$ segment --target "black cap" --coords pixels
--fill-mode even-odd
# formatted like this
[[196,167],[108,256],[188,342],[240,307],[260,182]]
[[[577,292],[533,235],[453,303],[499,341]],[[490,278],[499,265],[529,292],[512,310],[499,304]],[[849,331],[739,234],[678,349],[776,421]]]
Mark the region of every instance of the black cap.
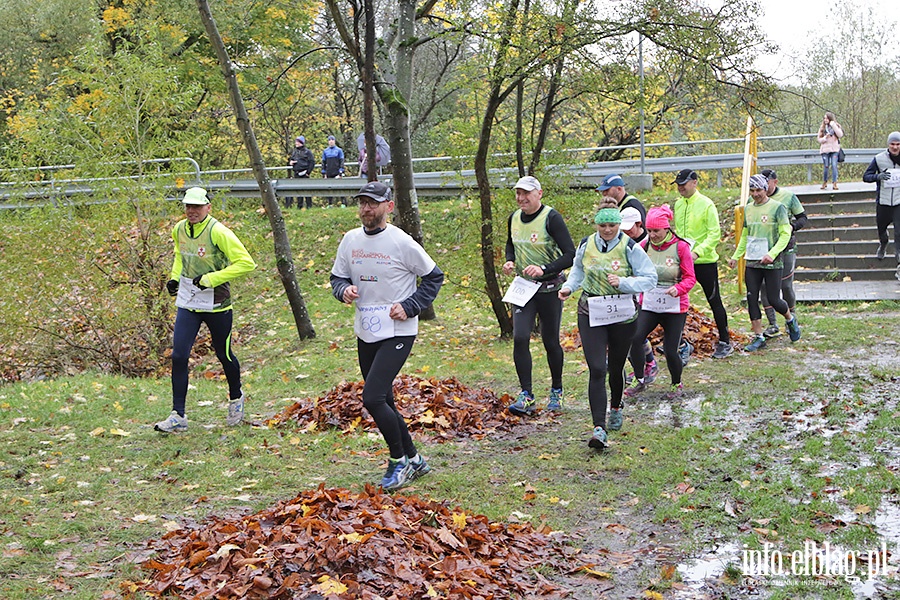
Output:
[[763,169],[760,173],[768,179],[766,180],[775,180],[777,179],[777,175],[775,170],[773,169]]
[[354,197],[366,196],[379,202],[385,202],[390,200],[391,191],[389,187],[383,183],[378,181],[373,181],[364,185]]
[[677,175],[673,183],[680,185],[685,183],[690,180],[698,180],[698,175],[694,170],[690,169],[682,169]]

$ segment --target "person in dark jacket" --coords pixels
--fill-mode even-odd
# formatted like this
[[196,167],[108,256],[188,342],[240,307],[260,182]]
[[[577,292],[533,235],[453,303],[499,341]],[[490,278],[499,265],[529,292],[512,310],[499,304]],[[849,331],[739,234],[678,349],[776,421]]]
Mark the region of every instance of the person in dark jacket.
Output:
[[[328,139],[328,145],[323,152],[321,172],[324,178],[342,178],[344,173],[344,164],[345,158],[343,150],[337,145],[335,136],[329,134]],[[334,203],[334,197],[329,197],[328,204],[331,205]],[[346,206],[346,198],[340,198],[341,204]]]
[[[309,178],[315,167],[315,158],[311,151],[305,146],[305,137],[301,135],[295,138],[295,147],[292,152],[289,159],[289,164],[291,167],[291,173],[293,178]],[[312,196],[299,198],[296,208],[312,208]],[[285,201],[286,208],[290,208],[293,202],[293,198],[287,197]]]
[[874,157],[863,176],[863,182],[876,183],[876,221],[879,243],[876,253],[876,259],[884,260],[889,240],[887,230],[888,226],[893,222],[894,242],[894,251],[897,262],[896,278],[900,281],[900,132],[895,131],[888,134],[888,148]]

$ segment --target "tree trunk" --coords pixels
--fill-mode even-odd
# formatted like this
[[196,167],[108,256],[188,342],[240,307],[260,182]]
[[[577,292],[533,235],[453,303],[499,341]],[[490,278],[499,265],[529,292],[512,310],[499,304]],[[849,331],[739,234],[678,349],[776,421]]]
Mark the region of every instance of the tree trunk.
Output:
[[315,338],[315,333],[302,294],[297,283],[291,249],[280,207],[271,184],[248,114],[244,105],[238,84],[223,42],[211,14],[207,0],[196,0],[200,15],[215,51],[229,91],[229,95],[239,129],[261,192],[262,201],[268,215],[273,235],[276,264],[290,304],[300,339]]

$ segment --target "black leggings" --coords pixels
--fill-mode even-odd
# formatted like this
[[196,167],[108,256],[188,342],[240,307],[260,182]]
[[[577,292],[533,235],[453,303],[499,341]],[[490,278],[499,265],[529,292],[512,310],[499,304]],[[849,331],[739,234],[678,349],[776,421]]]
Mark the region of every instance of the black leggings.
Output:
[[760,289],[764,281],[767,290],[769,302],[776,311],[785,316],[789,311],[787,303],[780,297],[780,288],[782,272],[782,268],[772,269],[767,269],[751,267],[745,267],[745,281],[747,288],[748,309],[751,321],[761,320],[761,312],[759,302]]
[[639,377],[644,373],[645,361],[645,354],[643,350],[644,340],[659,324],[664,328],[664,348],[668,370],[670,374],[672,384],[680,384],[684,366],[679,351],[679,344],[687,317],[687,313],[656,313],[641,309],[637,322],[637,327],[631,349],[631,358],[635,374]]
[[392,388],[393,382],[409,355],[416,336],[399,336],[372,343],[368,343],[357,338],[358,357],[360,367],[365,383],[363,390],[363,405],[371,415],[389,448],[391,458],[398,459],[405,457],[413,458],[417,453],[405,422],[395,405]]
[[214,351],[221,364],[229,386],[229,399],[240,398],[242,394],[241,387],[240,367],[237,357],[233,354],[231,346],[231,337],[233,318],[233,310],[217,312],[201,312],[178,308],[176,316],[173,335],[172,362],[172,382],[173,408],[179,415],[184,417],[189,374],[189,360],[192,348],[202,323],[206,323],[209,330]]
[[889,239],[887,231],[889,225],[893,223],[895,253],[898,263],[900,263],[900,205],[892,206],[876,204],[876,224],[878,233],[879,241],[882,245],[887,245]]
[[[781,292],[782,298],[787,304],[790,311],[793,312],[796,304],[796,296],[793,287],[793,282],[796,264],[796,254],[792,251],[787,251],[781,254],[783,262],[781,285]],[[768,299],[766,285],[764,280],[761,290],[761,299],[767,319],[770,324],[775,325],[776,323],[775,311]]]
[[536,314],[540,316],[542,342],[546,351],[551,377],[551,387],[561,390],[564,355],[559,339],[561,316],[563,303],[554,292],[539,292],[523,307],[515,307],[513,314],[514,340],[513,357],[520,385],[523,390],[532,391],[532,359],[529,347]]
[[719,340],[721,342],[730,343],[730,338],[727,321],[727,314],[723,304],[719,289],[718,274],[717,263],[699,264],[695,263],[694,268],[697,281],[701,286],[707,299],[712,312],[718,330]]
[[589,327],[589,315],[578,313],[578,325],[585,357],[589,370],[588,395],[592,418],[593,426],[606,428],[607,405],[606,382],[607,370],[609,374],[610,398],[611,408],[620,408],[624,384],[624,376],[623,369],[637,329],[637,320],[626,323],[619,323],[605,326]]

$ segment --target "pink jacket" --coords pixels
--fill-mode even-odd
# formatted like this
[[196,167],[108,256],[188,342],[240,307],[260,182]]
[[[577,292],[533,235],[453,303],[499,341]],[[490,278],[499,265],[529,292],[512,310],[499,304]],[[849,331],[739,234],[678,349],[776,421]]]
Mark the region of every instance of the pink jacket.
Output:
[[820,144],[820,154],[838,152],[840,148],[839,138],[843,137],[843,131],[840,125],[835,121],[831,121],[830,125],[834,131],[834,134],[826,134],[824,126],[820,126],[817,139]]
[[[696,278],[691,250],[690,246],[687,242],[676,237],[672,236],[669,240],[659,245],[652,244],[652,250],[663,251],[675,243],[677,243],[677,253],[679,257],[681,276],[680,281],[674,286],[678,292],[680,300],[680,308],[682,313],[688,313],[690,304],[689,293],[696,283]],[[649,250],[650,241],[649,237],[641,242],[641,246],[646,250]]]

